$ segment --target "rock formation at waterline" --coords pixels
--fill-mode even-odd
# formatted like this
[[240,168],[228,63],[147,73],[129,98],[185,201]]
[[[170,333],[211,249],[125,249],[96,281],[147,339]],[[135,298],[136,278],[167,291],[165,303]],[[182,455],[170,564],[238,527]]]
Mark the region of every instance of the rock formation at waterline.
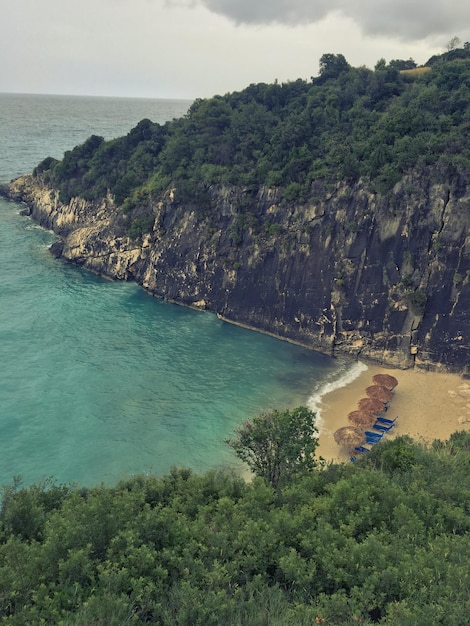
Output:
[[129,218],[109,196],[99,203],[73,197],[67,205],[59,201],[59,193],[39,177],[23,176],[4,188],[2,193],[27,204],[26,212],[40,224],[55,231],[61,239],[52,247],[55,254],[101,275],[118,279],[135,281],[152,294],[180,304],[214,311],[225,319],[302,344],[326,354],[368,359],[396,367],[419,367],[470,374],[470,188],[468,171],[448,176],[431,168],[406,175],[386,194],[372,193],[365,183],[318,185],[309,204],[283,199],[279,190],[263,187],[249,191],[240,187],[218,186],[211,187],[211,212],[204,212],[179,199],[178,188],[168,190],[152,208],[154,221],[149,233],[133,239],[129,235]]

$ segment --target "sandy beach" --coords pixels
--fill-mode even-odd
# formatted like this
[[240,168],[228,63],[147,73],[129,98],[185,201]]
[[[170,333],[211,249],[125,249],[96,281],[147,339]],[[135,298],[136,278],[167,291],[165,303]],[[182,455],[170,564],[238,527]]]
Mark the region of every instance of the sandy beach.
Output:
[[343,461],[349,458],[347,450],[337,444],[332,437],[335,430],[343,426],[350,425],[347,416],[349,412],[356,410],[358,401],[366,396],[365,389],[372,384],[372,377],[379,373],[389,373],[399,380],[386,416],[392,418],[398,416],[396,427],[385,436],[390,438],[405,434],[409,435],[415,440],[429,443],[436,439],[446,440],[456,430],[470,430],[470,380],[465,380],[456,374],[447,374],[414,370],[397,370],[368,365],[366,370],[361,373],[354,381],[323,396],[319,409],[321,414],[319,444],[316,454],[328,460]]

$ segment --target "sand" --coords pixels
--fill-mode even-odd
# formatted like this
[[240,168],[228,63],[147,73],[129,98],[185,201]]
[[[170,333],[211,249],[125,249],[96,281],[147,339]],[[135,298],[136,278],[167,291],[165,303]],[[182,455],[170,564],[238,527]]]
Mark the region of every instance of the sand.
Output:
[[319,407],[321,415],[319,445],[315,454],[328,460],[343,461],[349,458],[348,451],[334,442],[333,435],[336,429],[349,424],[347,417],[348,413],[357,409],[357,403],[361,398],[366,397],[365,388],[373,383],[371,378],[378,373],[389,373],[398,379],[398,385],[394,391],[394,396],[385,417],[392,418],[398,416],[395,428],[384,436],[388,438],[406,434],[418,441],[429,443],[436,439],[445,440],[454,432],[460,430],[470,431],[470,380],[465,380],[456,374],[447,374],[414,370],[393,370],[369,365],[354,381],[323,396]]

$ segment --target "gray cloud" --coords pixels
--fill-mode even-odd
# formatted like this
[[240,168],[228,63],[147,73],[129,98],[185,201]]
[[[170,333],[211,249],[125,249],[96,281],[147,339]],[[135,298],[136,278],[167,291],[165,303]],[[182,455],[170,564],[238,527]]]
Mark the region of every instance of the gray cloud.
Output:
[[276,24],[299,25],[318,22],[327,15],[334,12],[340,13],[356,22],[366,35],[384,35],[411,41],[433,35],[446,35],[450,37],[457,33],[461,33],[462,26],[470,24],[470,2],[465,0],[400,0],[168,0],[170,4],[202,5],[212,12],[225,16],[238,24]]
[[212,11],[226,16],[238,23],[254,24],[284,23],[293,25],[321,20],[332,10],[331,3],[327,0],[318,0],[314,2],[307,0],[199,0],[202,4]]

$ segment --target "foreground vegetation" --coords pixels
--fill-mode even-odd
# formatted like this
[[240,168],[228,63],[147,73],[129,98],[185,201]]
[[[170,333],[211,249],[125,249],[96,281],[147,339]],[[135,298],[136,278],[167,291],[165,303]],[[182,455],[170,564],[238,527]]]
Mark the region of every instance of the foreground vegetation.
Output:
[[220,625],[273,626],[331,624],[445,625],[458,626],[468,623],[470,576],[470,433],[455,433],[447,443],[436,442],[428,449],[404,436],[378,445],[354,464],[330,465],[300,471],[283,484],[281,492],[259,477],[249,484],[237,477],[219,471],[197,476],[186,470],[173,470],[167,477],[138,476],[112,487],[81,488],[48,483],[25,488],[18,484],[5,487],[0,514],[0,623],[11,625],[59,624],[66,626],[144,624],[202,626]]

